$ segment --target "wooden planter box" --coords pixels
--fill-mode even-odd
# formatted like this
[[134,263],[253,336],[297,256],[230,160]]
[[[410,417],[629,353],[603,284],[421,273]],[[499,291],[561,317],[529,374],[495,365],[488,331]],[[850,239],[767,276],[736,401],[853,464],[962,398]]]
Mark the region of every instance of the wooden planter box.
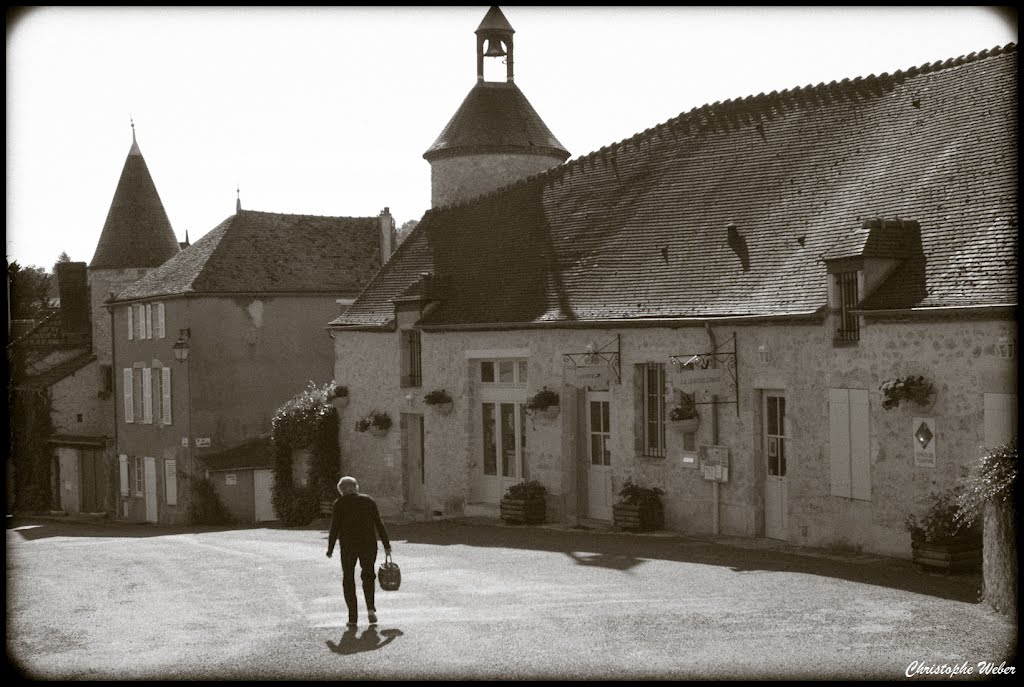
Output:
[[664,516],[662,504],[658,502],[652,506],[642,507],[644,506],[617,503],[613,505],[613,516],[615,526],[623,530],[640,531],[648,531],[662,529],[664,525]]
[[503,498],[500,503],[500,515],[502,520],[507,522],[532,524],[544,522],[546,517],[546,505],[544,499],[531,499],[527,500]]
[[946,543],[927,543],[919,541],[912,541],[913,562],[923,567],[953,572],[977,571],[981,570],[982,556],[982,541],[976,536],[965,536],[956,538]]

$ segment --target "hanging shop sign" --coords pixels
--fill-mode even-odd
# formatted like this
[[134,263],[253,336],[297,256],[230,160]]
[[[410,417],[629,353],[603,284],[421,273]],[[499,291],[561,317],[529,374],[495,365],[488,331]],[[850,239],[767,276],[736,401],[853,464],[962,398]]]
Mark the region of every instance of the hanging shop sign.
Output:
[[585,352],[563,354],[563,377],[566,383],[583,388],[588,387],[593,390],[606,390],[613,381],[617,384],[621,382],[619,343],[619,336],[598,349],[590,345]]
[[[719,403],[736,405],[737,415],[739,414],[738,393],[738,364],[736,350],[736,337],[734,333],[730,342],[725,342],[712,352],[675,355],[669,357],[672,371],[672,383],[674,388],[696,395],[703,400],[694,401],[699,404]],[[731,350],[724,347],[731,343]]]

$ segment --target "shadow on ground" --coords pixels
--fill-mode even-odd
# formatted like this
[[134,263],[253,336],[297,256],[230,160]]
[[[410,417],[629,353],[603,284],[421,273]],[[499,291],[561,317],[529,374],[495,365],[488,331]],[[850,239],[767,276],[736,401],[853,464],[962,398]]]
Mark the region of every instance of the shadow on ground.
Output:
[[372,626],[364,630],[362,634],[358,635],[358,629],[345,629],[337,643],[327,640],[326,644],[332,652],[340,654],[352,654],[378,650],[391,643],[398,637],[404,634],[400,629],[386,629],[378,632],[376,627]]

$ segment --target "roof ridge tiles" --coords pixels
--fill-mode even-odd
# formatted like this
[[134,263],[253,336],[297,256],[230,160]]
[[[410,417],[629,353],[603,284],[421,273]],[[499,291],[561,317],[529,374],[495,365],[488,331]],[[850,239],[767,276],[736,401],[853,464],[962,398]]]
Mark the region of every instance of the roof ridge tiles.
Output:
[[[440,209],[455,208],[499,193],[528,181],[549,177],[554,179],[556,174],[564,174],[563,167],[574,162],[581,162],[611,152],[614,156],[628,144],[636,144],[650,137],[655,126],[635,133],[628,137],[568,160],[547,170],[491,190],[476,197],[447,205]],[[742,99],[744,103],[755,104],[777,100],[783,93],[790,100],[806,94],[816,94],[826,90],[844,92],[848,91],[851,85],[859,85],[866,80],[861,76],[852,78],[847,77],[839,81],[833,80],[827,84],[823,82],[815,86],[799,86],[784,90],[782,94],[774,90],[768,94],[749,95]],[[690,133],[689,120],[703,116],[706,120],[710,120],[716,108],[724,107],[720,100],[713,103],[695,106],[663,122],[671,127],[674,123],[686,127],[686,134]],[[964,64],[1007,53],[1016,51],[1016,44],[1012,42],[1004,46],[971,53],[956,59],[963,59]],[[910,78],[944,68],[942,61],[895,71],[893,76],[904,75]],[[871,75],[867,78],[877,80],[891,78],[887,71],[877,76]],[[730,107],[737,107],[734,102]]]

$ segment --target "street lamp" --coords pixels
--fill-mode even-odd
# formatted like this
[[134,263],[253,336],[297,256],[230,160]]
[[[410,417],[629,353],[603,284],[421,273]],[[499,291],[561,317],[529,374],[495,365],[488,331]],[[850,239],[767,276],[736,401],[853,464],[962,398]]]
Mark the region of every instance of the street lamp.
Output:
[[171,347],[176,360],[180,363],[187,361],[190,347],[189,345],[190,329],[187,328],[179,330],[179,337],[175,344]]

